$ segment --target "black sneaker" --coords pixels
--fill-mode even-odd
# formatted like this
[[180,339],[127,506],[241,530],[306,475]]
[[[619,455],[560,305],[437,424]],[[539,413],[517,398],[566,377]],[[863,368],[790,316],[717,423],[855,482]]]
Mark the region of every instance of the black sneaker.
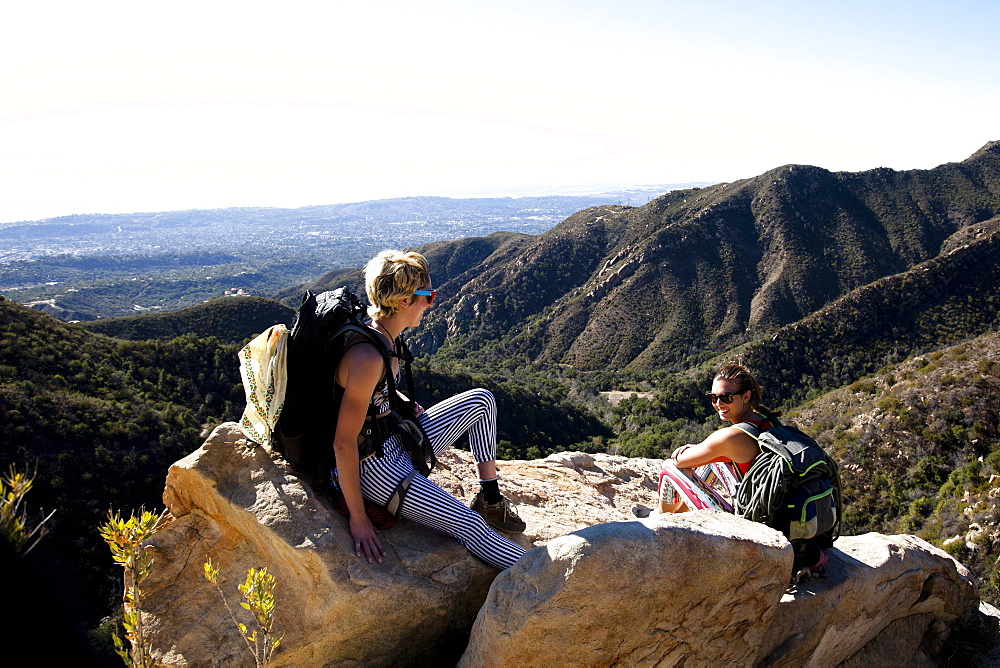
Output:
[[498,504],[486,504],[481,490],[470,504],[470,508],[479,514],[494,528],[507,533],[520,533],[526,530],[526,524],[517,514],[512,507],[510,502],[505,496]]

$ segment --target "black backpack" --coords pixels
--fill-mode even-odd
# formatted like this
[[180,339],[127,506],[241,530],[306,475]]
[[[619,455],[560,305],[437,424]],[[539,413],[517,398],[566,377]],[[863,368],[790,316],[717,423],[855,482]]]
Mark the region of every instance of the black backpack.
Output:
[[795,427],[783,425],[772,417],[773,427],[762,432],[754,423],[746,422],[734,425],[758,441],[761,451],[738,487],[733,512],[748,519],[766,524],[782,532],[796,549],[795,569],[811,566],[820,558],[819,551],[830,547],[838,536],[842,511],[841,488],[838,465],[811,437]]
[[388,350],[383,340],[366,324],[363,305],[353,293],[344,287],[316,294],[307,290],[295,316],[289,338],[286,359],[287,378],[285,398],[276,427],[275,449],[307,480],[319,489],[327,489],[336,463],[333,445],[340,403],[335,377],[338,364],[348,348],[362,342],[369,342],[382,354],[392,413],[379,419],[375,407],[369,405],[369,418],[362,434],[365,438],[358,457],[382,456],[382,442],[395,432],[399,434],[410,453],[416,469],[425,475],[435,463],[429,441],[420,433],[415,434],[410,424],[400,429],[403,420],[413,420],[412,406],[397,394],[390,359],[396,356],[405,366],[411,401],[413,396],[413,385],[410,364],[413,359],[401,338],[396,339],[397,353]]

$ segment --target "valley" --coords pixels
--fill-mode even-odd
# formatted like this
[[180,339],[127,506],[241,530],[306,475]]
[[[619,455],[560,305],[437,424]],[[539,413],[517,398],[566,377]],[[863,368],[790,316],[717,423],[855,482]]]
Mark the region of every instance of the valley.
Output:
[[373,249],[396,245],[411,247],[435,241],[485,235],[502,230],[539,234],[579,209],[622,199],[644,202],[653,197],[640,190],[595,195],[454,199],[439,197],[416,197],[290,209],[248,208],[151,213],[76,215],[40,221],[0,225],[0,284],[3,294],[22,303],[28,303],[63,320],[89,320],[152,311],[171,311],[235,292],[267,297],[332,269],[362,265]]
[[[6,292],[0,304],[0,410],[9,436],[0,465],[38,463],[37,506],[67,508],[54,523],[50,559],[71,559],[58,546],[73,545],[73,578],[109,580],[93,528],[109,507],[157,506],[166,465],[197,446],[212,425],[240,417],[244,399],[234,355],[241,344],[272,322],[288,322],[303,288],[360,287],[360,264],[382,243],[417,248],[428,257],[439,299],[409,340],[417,358],[418,397],[425,405],[463,389],[484,385],[498,397],[501,456],[528,460],[568,449],[661,459],[678,445],[699,441],[720,425],[703,396],[717,365],[736,358],[756,371],[767,402],[818,439],[841,463],[846,499],[844,532],[914,532],[962,559],[979,576],[985,600],[1000,602],[1000,507],[1000,425],[995,408],[1000,384],[1000,142],[991,142],[969,158],[928,170],[839,173],[808,166],[786,165],[738,182],[671,191],[637,207],[606,201],[575,208],[548,228],[495,229],[488,224],[475,234],[423,238],[405,224],[335,257],[334,246],[314,246],[294,256],[210,246],[155,254],[21,259],[6,264],[0,284],[35,287]],[[63,320],[17,304],[27,295],[53,301]],[[124,317],[134,303],[163,312]],[[88,598],[87,613],[94,623],[104,602]],[[243,286],[252,296],[221,298],[221,291]],[[90,285],[68,292],[89,271]]]

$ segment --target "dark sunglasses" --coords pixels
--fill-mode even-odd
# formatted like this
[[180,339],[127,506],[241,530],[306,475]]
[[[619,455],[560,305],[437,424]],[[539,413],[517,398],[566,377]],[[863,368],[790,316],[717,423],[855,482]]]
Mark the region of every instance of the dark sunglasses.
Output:
[[422,295],[427,296],[428,305],[433,305],[434,300],[436,296],[436,290],[416,290],[413,295]]
[[719,394],[705,393],[705,396],[711,403],[715,404],[716,402],[724,404],[728,404],[732,403],[734,396],[743,394],[745,391],[741,392]]

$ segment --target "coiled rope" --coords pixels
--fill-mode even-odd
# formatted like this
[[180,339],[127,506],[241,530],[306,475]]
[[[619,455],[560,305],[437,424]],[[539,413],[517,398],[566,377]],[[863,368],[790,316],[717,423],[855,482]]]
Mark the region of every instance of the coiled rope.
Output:
[[[779,454],[763,448],[739,486],[734,501],[734,512],[742,517],[769,525],[776,529],[773,523],[777,517],[789,486],[790,479],[786,474],[786,469],[791,467]],[[835,461],[827,455],[822,465],[815,468],[810,478],[825,476],[830,478],[834,499],[834,506],[839,514],[842,508],[839,468]],[[839,537],[840,517],[838,516],[833,532],[832,539]]]
[[735,513],[753,521],[765,523],[770,518],[774,518],[787,490],[783,467],[788,466],[779,454],[764,450],[755,460],[737,490],[734,507]]

